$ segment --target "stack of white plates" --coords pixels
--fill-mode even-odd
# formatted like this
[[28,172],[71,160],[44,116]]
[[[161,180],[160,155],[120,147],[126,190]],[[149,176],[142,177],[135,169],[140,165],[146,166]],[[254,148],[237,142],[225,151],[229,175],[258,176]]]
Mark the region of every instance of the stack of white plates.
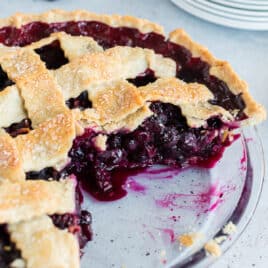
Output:
[[204,19],[208,21],[227,26],[236,28],[254,30],[268,30],[268,0],[170,0],[182,9],[200,18]]

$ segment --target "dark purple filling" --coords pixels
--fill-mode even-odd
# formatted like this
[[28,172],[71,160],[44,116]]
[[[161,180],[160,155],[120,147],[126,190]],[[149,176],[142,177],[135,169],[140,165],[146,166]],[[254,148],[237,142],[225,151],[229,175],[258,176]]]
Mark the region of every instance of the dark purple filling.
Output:
[[45,62],[47,68],[50,69],[56,69],[69,62],[67,58],[65,56],[63,51],[60,46],[60,42],[57,40],[56,40],[52,42],[52,43],[37,49],[34,51],[40,56],[41,60]]
[[31,171],[26,173],[26,179],[29,180],[49,180],[47,179],[59,180],[61,178],[61,174],[55,169],[52,167],[49,167],[45,168],[40,171]]
[[61,229],[68,229],[69,232],[76,234],[78,234],[79,244],[81,249],[83,249],[87,243],[87,242],[92,240],[92,228],[91,230],[92,218],[91,213],[85,210],[83,210],[78,214],[67,214],[61,215],[55,214],[51,216],[51,217],[53,221],[54,225]]
[[16,136],[25,134],[29,133],[30,130],[32,130],[31,124],[31,120],[29,119],[24,119],[20,121],[21,122],[11,124],[9,127],[5,128],[4,128],[6,132],[10,134],[12,137],[16,137]]
[[[0,42],[8,46],[24,46],[48,36],[52,33],[62,31],[72,35],[78,35],[91,36],[102,46],[106,49],[117,45],[148,48],[152,49],[158,53],[175,60],[177,64],[177,74],[179,78],[188,82],[192,82],[197,81],[206,85],[214,95],[214,99],[210,102],[219,105],[230,111],[238,110],[237,120],[246,118],[243,112],[245,104],[241,96],[233,94],[228,87],[225,82],[209,74],[209,64],[203,61],[199,58],[194,58],[189,50],[182,46],[172,43],[163,36],[153,32],[144,34],[133,28],[121,27],[114,28],[100,22],[92,21],[82,21],[76,22],[71,21],[65,22],[47,24],[42,22],[34,22],[24,25],[20,29],[13,27],[4,27],[0,29]],[[60,66],[63,62],[55,57],[54,63],[52,58],[52,66]],[[47,50],[46,46],[40,50]]]
[[0,66],[0,91],[4,90],[5,88],[14,84],[14,82],[9,79],[7,75]]
[[182,168],[192,165],[211,166],[221,155],[228,141],[223,141],[219,130],[229,129],[217,118],[213,118],[208,120],[206,128],[190,128],[187,124],[185,117],[181,113],[180,108],[171,104],[157,102],[153,102],[150,107],[155,114],[144,121],[145,122],[134,131],[129,133],[125,132],[116,133],[109,135],[106,145],[107,147],[105,151],[100,151],[94,144],[94,138],[99,134],[88,128],[83,135],[75,139],[71,150],[69,154],[72,162],[63,170],[68,174],[75,174],[82,183],[84,188],[99,200],[115,200],[123,197],[126,193],[122,187],[124,183],[117,175],[127,170],[139,169],[150,166],[154,164],[163,164],[173,167]]
[[66,105],[71,109],[79,108],[79,109],[83,110],[88,108],[92,108],[92,103],[89,99],[88,97],[88,93],[87,91],[83,91],[78,97],[74,98],[72,98],[66,101]]
[[21,258],[21,252],[18,250],[13,242],[11,242],[9,234],[7,230],[7,226],[5,225],[0,225],[0,266],[1,268],[5,268],[9,267],[11,263],[15,260],[19,258]]
[[133,84],[137,87],[139,87],[144,86],[148,84],[156,81],[157,79],[153,70],[149,69],[148,69],[143,73],[142,73],[135,78],[133,79],[128,79],[128,83],[129,82]]

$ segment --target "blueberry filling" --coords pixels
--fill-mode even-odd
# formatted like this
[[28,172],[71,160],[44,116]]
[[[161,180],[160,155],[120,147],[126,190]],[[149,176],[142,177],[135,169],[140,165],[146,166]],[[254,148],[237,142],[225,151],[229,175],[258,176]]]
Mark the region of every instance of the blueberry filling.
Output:
[[26,173],[26,179],[29,180],[50,180],[48,179],[59,180],[61,178],[61,174],[57,170],[52,167],[49,167],[45,168],[40,171],[31,171]]
[[5,88],[14,84],[14,82],[9,79],[7,75],[3,70],[1,66],[0,67],[0,91],[4,90]]
[[74,140],[72,148],[69,153],[71,160],[70,164],[63,171],[68,174],[75,174],[86,190],[99,200],[115,200],[123,197],[126,193],[123,188],[124,180],[117,175],[127,170],[141,169],[156,164],[162,164],[178,168],[183,168],[190,165],[211,166],[220,158],[225,147],[228,143],[228,139],[225,141],[222,134],[229,129],[219,118],[212,118],[207,121],[207,127],[191,128],[187,125],[186,119],[182,114],[180,108],[171,104],[157,102],[153,102],[150,107],[154,114],[143,122],[136,130],[128,133],[124,131],[109,135],[106,144],[106,151],[101,151],[95,147],[94,138],[99,134],[91,129],[87,129],[84,134]]
[[69,232],[76,234],[78,234],[79,244],[81,249],[83,249],[87,243],[87,242],[92,240],[92,231],[91,226],[92,222],[92,218],[91,214],[87,211],[86,210],[82,210],[79,214],[67,214],[61,215],[55,214],[51,216],[52,219],[55,226],[56,226],[60,229],[68,229]]
[[74,98],[72,98],[66,101],[66,105],[71,109],[79,108],[79,109],[83,110],[88,108],[92,108],[92,103],[89,99],[88,97],[88,93],[87,91],[83,91],[78,97]]
[[150,83],[155,82],[157,79],[153,70],[149,69],[146,70],[146,71],[138,75],[136,78],[132,79],[128,79],[128,83],[129,82],[133,84],[137,87],[145,86]]
[[32,130],[31,124],[31,120],[27,118],[20,121],[21,122],[11,124],[9,127],[5,128],[4,128],[6,132],[10,134],[12,137],[16,137],[16,136],[25,134],[29,133],[30,130]]
[[17,259],[21,259],[21,252],[18,250],[13,242],[11,242],[9,232],[8,234],[7,226],[5,225],[0,225],[0,267],[2,268],[6,268],[10,267],[11,263],[15,260]]
[[[153,32],[144,34],[133,28],[123,27],[114,28],[100,22],[92,21],[70,21],[68,22],[50,23],[34,22],[24,25],[20,29],[13,27],[4,27],[0,29],[0,42],[8,46],[23,46],[47,37],[52,33],[62,31],[75,36],[80,35],[93,37],[101,46],[106,49],[117,45],[147,48],[153,49],[157,53],[161,54],[166,57],[169,57],[175,60],[177,64],[177,76],[181,79],[190,82],[197,81],[206,85],[214,95],[214,99],[210,103],[221,106],[230,111],[238,111],[235,119],[240,120],[247,118],[243,112],[245,105],[241,95],[236,95],[231,92],[226,83],[212,75],[209,74],[209,64],[203,61],[199,58],[194,58],[189,50],[182,46],[165,39],[165,37]],[[62,62],[62,56],[59,60],[57,57],[45,56],[49,58],[49,65],[58,67],[67,62]],[[50,50],[50,47],[44,47],[43,50]],[[59,44],[56,44],[56,51],[58,51]]]
[[35,52],[40,55],[41,60],[45,62],[47,68],[50,69],[56,69],[69,62],[67,58],[64,55],[64,53],[60,46],[60,42],[57,40],[56,40],[49,44],[37,49],[35,49]]
[[241,94],[235,95],[232,93],[225,82],[212,75],[209,74],[209,70],[210,66],[199,58],[191,58],[188,62],[184,64],[178,74],[178,77],[186,82],[197,82],[206,85],[214,95],[214,99],[209,101],[212,104],[221,106],[227,110],[232,111],[238,108],[239,112],[237,116],[239,120],[245,116],[243,113],[243,109],[246,107],[243,100]]
[[[74,213],[68,213],[61,215],[57,214],[51,215],[52,220],[55,226],[59,228],[60,229],[68,229],[68,231],[78,236],[79,245],[81,250],[85,247],[88,242],[92,240],[93,235],[92,228],[92,218],[91,213],[86,210],[81,210],[81,205],[83,201],[83,195],[78,184],[76,187],[75,199],[76,205],[76,212]],[[81,253],[82,255],[82,250]]]

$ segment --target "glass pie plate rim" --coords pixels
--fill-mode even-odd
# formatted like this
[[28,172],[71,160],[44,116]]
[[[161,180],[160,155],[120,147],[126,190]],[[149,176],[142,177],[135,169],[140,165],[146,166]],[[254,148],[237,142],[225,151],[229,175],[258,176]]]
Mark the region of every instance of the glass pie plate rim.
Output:
[[[248,169],[247,172],[245,186],[243,187],[251,187],[250,191],[245,197],[243,192],[238,202],[240,202],[244,197],[244,205],[241,209],[238,204],[238,206],[233,212],[228,222],[232,221],[236,217],[235,221],[236,231],[231,235],[231,239],[224,241],[221,246],[222,254],[219,258],[223,258],[226,254],[238,241],[246,230],[252,219],[254,215],[262,195],[264,180],[266,171],[264,151],[262,141],[256,126],[251,126],[243,129],[240,132],[247,150],[247,156],[248,168],[252,168],[252,174],[248,176]],[[187,263],[187,259],[185,265],[181,266],[169,266],[173,268],[186,267],[184,268],[192,267],[199,268],[204,267],[208,267],[214,263],[216,263],[218,259],[220,259],[206,253],[206,256],[200,259],[193,262],[193,264],[190,264],[195,257],[196,256],[191,256],[191,260]],[[254,141],[254,145],[252,142],[247,142],[247,140]],[[199,251],[194,254],[198,255]],[[254,175],[255,171],[258,174]],[[248,186],[246,185],[248,182]]]

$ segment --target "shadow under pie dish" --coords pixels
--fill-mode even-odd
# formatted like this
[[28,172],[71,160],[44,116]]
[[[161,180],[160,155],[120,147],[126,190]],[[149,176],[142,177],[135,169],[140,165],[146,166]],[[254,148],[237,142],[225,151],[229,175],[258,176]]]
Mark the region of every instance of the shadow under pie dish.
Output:
[[0,110],[0,176],[1,180],[0,191],[0,267],[79,267],[79,251],[91,237],[91,214],[80,209],[82,197],[79,187],[83,187],[97,200],[110,201],[123,197],[126,193],[123,188],[124,180],[118,179],[118,174],[127,170],[136,170],[156,164],[162,164],[177,168],[196,166],[210,167],[220,158],[226,146],[230,145],[235,138],[233,130],[243,125],[256,124],[265,119],[265,109],[255,102],[249,94],[246,84],[234,72],[228,63],[216,59],[203,47],[192,41],[182,29],[174,30],[166,39],[162,27],[148,21],[131,17],[98,15],[84,11],[67,12],[58,10],[53,10],[39,15],[18,14],[0,21]]

